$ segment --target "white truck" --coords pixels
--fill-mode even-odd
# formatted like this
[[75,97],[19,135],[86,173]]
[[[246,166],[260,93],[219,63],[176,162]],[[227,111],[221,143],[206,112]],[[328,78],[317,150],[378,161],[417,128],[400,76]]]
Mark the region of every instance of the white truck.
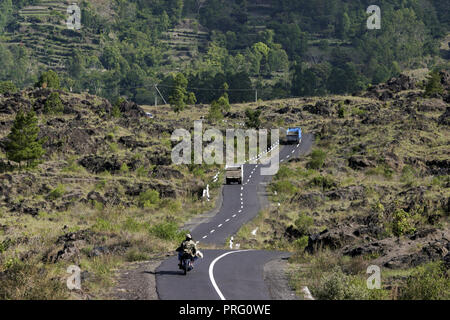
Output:
[[226,166],[225,169],[225,182],[227,185],[233,183],[242,184],[243,178],[243,165],[234,165],[232,166]]

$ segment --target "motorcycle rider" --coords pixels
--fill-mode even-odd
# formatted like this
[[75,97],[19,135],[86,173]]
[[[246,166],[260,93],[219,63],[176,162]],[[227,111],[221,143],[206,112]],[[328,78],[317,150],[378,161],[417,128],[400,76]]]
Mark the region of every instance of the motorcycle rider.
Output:
[[189,254],[190,257],[192,262],[196,261],[198,259],[197,254],[198,248],[197,250],[197,245],[195,241],[193,241],[191,234],[186,234],[186,238],[176,250],[178,253],[178,257],[179,263],[178,265],[181,270],[182,266],[182,261],[181,261],[184,254]]

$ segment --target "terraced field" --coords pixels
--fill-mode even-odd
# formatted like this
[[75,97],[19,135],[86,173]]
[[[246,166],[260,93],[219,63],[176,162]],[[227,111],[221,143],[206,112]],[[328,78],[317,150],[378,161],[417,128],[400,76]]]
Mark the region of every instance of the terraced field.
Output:
[[172,62],[183,63],[187,63],[200,52],[206,52],[209,39],[209,35],[206,29],[199,25],[197,21],[193,19],[184,19],[177,27],[164,34],[165,39],[162,42],[168,45],[169,49],[165,57],[167,59],[171,58]]
[[67,7],[72,3],[68,1],[47,1],[43,0],[40,4],[22,8],[18,13],[18,20],[19,28],[13,32],[5,33],[4,38],[8,44],[19,44],[31,49],[32,54],[43,68],[51,68],[58,71],[64,71],[66,67],[67,58],[70,57],[75,49],[79,50],[84,54],[92,56],[98,54],[99,50],[97,47],[100,42],[99,35],[86,28],[79,30],[69,30],[66,25],[67,13]]

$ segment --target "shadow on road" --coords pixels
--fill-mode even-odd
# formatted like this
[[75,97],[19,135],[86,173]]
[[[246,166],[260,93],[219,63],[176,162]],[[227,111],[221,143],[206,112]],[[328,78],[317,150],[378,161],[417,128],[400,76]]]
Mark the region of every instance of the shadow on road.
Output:
[[183,271],[167,271],[161,270],[163,271],[152,272],[154,271],[146,271],[142,272],[145,273],[155,275],[177,275],[184,276]]

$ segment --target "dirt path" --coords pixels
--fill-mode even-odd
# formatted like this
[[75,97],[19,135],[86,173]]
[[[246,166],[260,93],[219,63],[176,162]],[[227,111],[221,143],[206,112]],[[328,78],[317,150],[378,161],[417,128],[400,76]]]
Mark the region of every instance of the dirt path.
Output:
[[128,268],[118,271],[117,284],[109,295],[111,299],[118,300],[159,300],[156,288],[155,271],[156,269],[164,259],[154,260],[130,264]]

